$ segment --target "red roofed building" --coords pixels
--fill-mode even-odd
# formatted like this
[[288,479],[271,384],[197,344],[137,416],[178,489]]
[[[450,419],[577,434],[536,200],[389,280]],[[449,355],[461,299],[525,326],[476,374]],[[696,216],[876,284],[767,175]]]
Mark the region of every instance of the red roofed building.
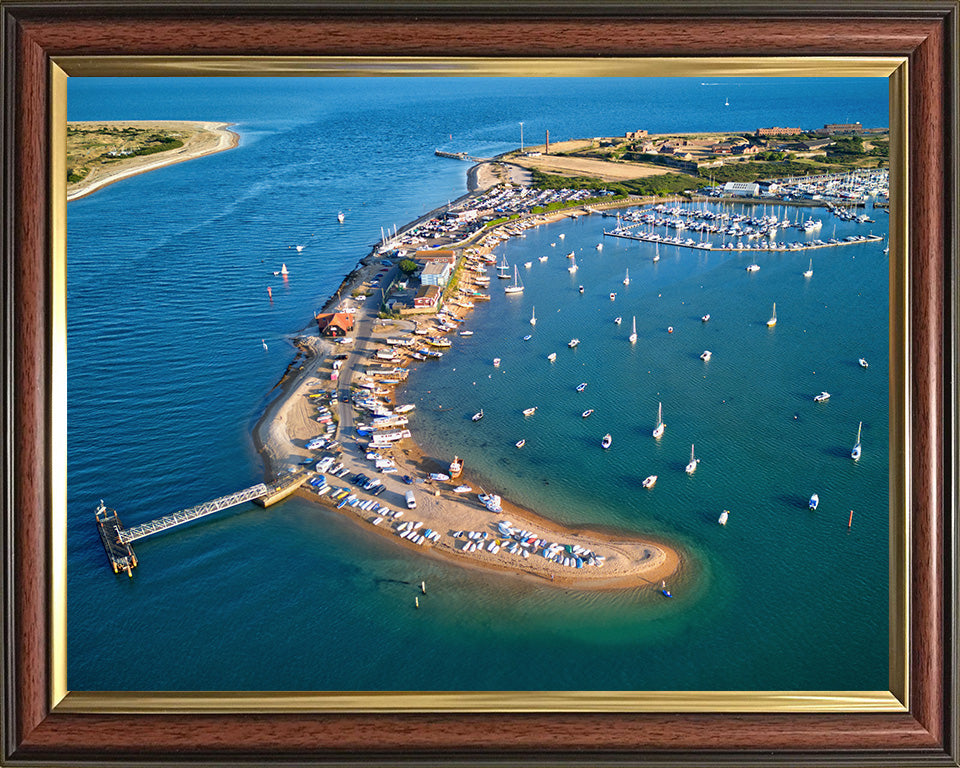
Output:
[[321,335],[332,337],[344,337],[353,330],[354,324],[354,319],[352,314],[346,313],[324,313],[316,316],[319,331]]

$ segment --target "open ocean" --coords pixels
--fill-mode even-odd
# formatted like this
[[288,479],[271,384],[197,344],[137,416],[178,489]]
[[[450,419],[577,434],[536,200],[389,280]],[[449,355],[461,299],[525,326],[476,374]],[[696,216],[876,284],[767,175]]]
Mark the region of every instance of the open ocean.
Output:
[[[497,493],[567,524],[649,534],[680,545],[689,558],[669,601],[650,591],[574,592],[468,570],[408,551],[315,504],[294,498],[267,510],[245,505],[134,545],[140,563],[132,579],[111,572],[93,522],[100,498],[129,526],[252,485],[265,475],[250,432],[295,352],[290,342],[387,228],[403,224],[465,192],[467,163],[433,156],[435,148],[487,156],[519,146],[522,120],[525,145],[626,131],[719,131],[860,121],[867,128],[889,124],[886,79],[670,79],[70,78],[69,120],[174,119],[234,122],[239,148],[124,180],[68,205],[68,687],[79,690],[886,690],[888,646],[888,260],[878,242],[799,253],[745,254],[695,251],[644,244],[602,236],[616,220],[591,216],[534,229],[497,250],[521,270],[525,293],[505,297],[498,283],[463,325],[476,333],[414,371],[401,401],[417,403],[411,424],[426,453],[448,461],[455,452]],[[823,208],[800,210],[824,221],[819,237],[888,232],[887,214],[874,211],[875,224],[842,223]],[[666,434],[652,440],[658,400],[663,402]],[[693,442],[701,462],[693,477],[683,472]],[[848,458],[862,420],[863,458]],[[574,277],[565,270],[570,249],[581,267]],[[639,487],[648,474],[660,475],[653,491]],[[806,238],[799,230],[780,231],[777,240]],[[598,447],[605,432],[614,435],[610,452]],[[819,511],[806,509],[812,492],[820,494]],[[468,417],[482,406],[487,417],[476,425]],[[639,341],[626,342],[636,314]],[[421,579],[429,592],[413,610]],[[811,401],[823,389],[833,394],[826,404]],[[779,323],[765,327],[775,300]],[[290,278],[273,277],[285,262]]]

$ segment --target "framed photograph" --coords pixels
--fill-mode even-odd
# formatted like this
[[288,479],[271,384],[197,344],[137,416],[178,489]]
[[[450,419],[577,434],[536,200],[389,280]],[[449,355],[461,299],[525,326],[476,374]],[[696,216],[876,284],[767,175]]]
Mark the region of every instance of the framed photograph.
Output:
[[688,4],[508,7],[297,4],[274,6],[4,4],[5,411],[4,764],[155,762],[357,764],[958,764],[956,412],[957,3],[738,6],[718,11]]

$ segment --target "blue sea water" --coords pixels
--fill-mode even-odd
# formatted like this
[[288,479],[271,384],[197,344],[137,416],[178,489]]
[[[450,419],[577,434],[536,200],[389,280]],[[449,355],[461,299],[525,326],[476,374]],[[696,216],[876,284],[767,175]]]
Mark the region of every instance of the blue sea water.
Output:
[[[573,525],[649,533],[682,547],[689,558],[669,601],[641,591],[586,593],[540,587],[414,555],[318,506],[295,498],[268,510],[245,506],[135,545],[140,562],[132,580],[109,571],[92,517],[101,497],[129,526],[255,483],[264,473],[249,435],[295,351],[287,339],[302,329],[385,228],[402,224],[464,192],[467,163],[434,157],[434,148],[488,155],[519,145],[519,120],[527,143],[625,132],[751,130],[767,125],[888,124],[886,80],[714,79],[716,86],[675,79],[73,79],[68,82],[69,119],[184,119],[234,122],[239,148],[128,179],[68,205],[68,685],[74,690],[472,690],[885,689],[887,685],[888,541],[888,262],[879,244],[760,256],[761,272],[745,273],[749,256],[660,248],[602,236],[605,220],[593,216],[539,228],[501,248],[510,264],[531,261],[522,297],[505,297],[496,284],[466,323],[477,333],[413,375],[404,399],[418,403],[414,425],[426,452],[448,460],[454,451],[504,496]],[[836,234],[887,230],[886,216],[878,211],[874,226],[837,223]],[[668,431],[660,442],[649,437],[661,400]],[[859,421],[864,422],[862,461],[848,459]],[[702,462],[692,478],[682,471],[693,443]],[[563,254],[575,249],[581,270],[571,279]],[[421,579],[429,585],[419,611],[412,606]],[[772,331],[764,325],[775,300],[780,323]],[[637,315],[638,343],[626,342],[631,316]],[[661,477],[652,492],[638,487],[653,472]],[[814,490],[822,499],[816,514],[805,507]],[[602,452],[598,439],[610,431],[614,449]],[[824,388],[834,395],[825,405],[810,399]],[[478,425],[468,417],[481,406],[488,416]],[[816,209],[828,234],[836,220]],[[732,510],[727,527],[715,523],[724,508]],[[812,254],[814,276],[801,277]]]

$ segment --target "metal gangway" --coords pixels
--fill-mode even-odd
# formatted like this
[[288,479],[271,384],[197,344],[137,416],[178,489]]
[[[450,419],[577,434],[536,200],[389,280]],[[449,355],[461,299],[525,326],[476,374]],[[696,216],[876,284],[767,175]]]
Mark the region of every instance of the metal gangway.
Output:
[[265,496],[270,490],[264,482],[253,486],[171,514],[133,527],[118,530],[119,540],[123,545],[189,522],[225,509]]

